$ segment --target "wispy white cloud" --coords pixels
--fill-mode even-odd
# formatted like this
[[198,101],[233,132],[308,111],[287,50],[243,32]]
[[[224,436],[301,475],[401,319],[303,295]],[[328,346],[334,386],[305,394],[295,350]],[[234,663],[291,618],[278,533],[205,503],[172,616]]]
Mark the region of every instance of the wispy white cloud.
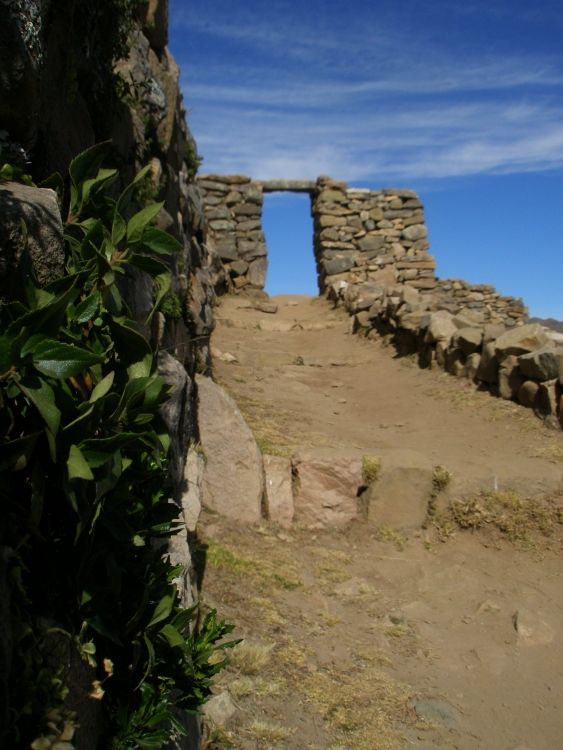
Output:
[[[519,172],[563,167],[563,55],[549,47],[501,51],[502,44],[456,44],[446,37],[438,38],[430,26],[417,26],[413,9],[418,4],[404,0],[405,19],[386,14],[388,8],[366,15],[367,3],[359,2],[357,13],[340,13],[338,25],[328,16],[307,14],[308,5],[271,0],[267,12],[259,12],[260,2],[234,7],[224,0],[209,0],[205,10],[195,5],[173,6],[172,24],[200,40],[200,46],[182,64],[182,85],[192,127],[208,170],[229,172],[242,171],[257,178],[286,177],[314,177],[325,172],[353,181],[438,178],[490,172]],[[477,0],[462,7],[466,17],[488,17],[501,24],[511,22],[510,3],[498,2],[494,13],[487,13],[487,3]],[[549,0],[541,2],[555,16],[558,8]],[[528,23],[535,23],[538,15],[530,9]],[[439,13],[441,3],[436,0],[431,6]],[[451,9],[458,5],[443,1]]]

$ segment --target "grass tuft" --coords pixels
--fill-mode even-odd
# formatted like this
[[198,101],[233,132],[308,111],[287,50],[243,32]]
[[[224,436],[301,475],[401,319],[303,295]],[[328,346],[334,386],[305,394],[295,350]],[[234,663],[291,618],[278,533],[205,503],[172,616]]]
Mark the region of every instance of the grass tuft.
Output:
[[395,546],[398,551],[402,551],[405,543],[406,539],[391,527],[387,525],[382,525],[379,529],[379,540],[384,541],[392,542]]
[[262,740],[269,743],[274,743],[279,742],[285,739],[289,736],[290,732],[288,728],[277,725],[269,724],[262,721],[256,720],[249,726],[249,731],[255,740]]
[[363,479],[365,484],[370,484],[375,481],[379,473],[381,466],[381,459],[368,454],[364,454],[362,462],[362,471]]
[[231,656],[231,665],[244,675],[253,675],[258,673],[267,665],[270,660],[274,645],[249,644],[244,642],[233,649]]

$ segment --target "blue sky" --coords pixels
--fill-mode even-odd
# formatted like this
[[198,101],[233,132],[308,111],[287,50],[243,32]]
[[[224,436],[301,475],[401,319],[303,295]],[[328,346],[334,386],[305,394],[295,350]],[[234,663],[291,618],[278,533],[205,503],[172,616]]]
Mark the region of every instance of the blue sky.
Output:
[[[424,201],[432,248],[440,276],[458,276],[473,282],[494,283],[501,293],[524,297],[532,315],[563,317],[563,108],[563,3],[553,0],[431,0],[412,2],[281,0],[234,2],[230,0],[171,0],[170,47],[181,68],[181,82],[190,125],[205,160],[201,171],[248,174],[255,178],[313,178],[326,173],[360,187],[414,187]],[[267,198],[264,219],[271,264],[267,285],[268,292],[317,292],[311,246],[311,222],[304,196],[274,195]]]

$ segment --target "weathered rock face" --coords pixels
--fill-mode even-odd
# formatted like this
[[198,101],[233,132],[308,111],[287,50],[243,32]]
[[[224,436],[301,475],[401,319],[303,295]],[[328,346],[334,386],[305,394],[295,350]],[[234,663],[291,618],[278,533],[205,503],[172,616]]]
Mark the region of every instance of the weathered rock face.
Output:
[[295,474],[294,495],[295,520],[309,527],[320,528],[331,526],[341,526],[356,518],[358,514],[357,494],[362,482],[362,456],[357,453],[327,448],[315,448],[294,454],[292,461]]
[[497,358],[501,361],[510,355],[518,356],[535,351],[544,347],[547,341],[547,337],[544,331],[540,325],[536,323],[523,326],[506,332],[496,339],[495,350]]
[[196,376],[198,395],[198,418],[201,442],[205,458],[202,499],[203,505],[224,516],[242,523],[259,524],[261,516],[261,505],[264,493],[264,478],[262,457],[252,434],[233,399],[219,386],[207,377]]
[[563,347],[546,347],[521,356],[518,359],[519,368],[523,375],[543,381],[550,380],[559,377],[563,372]]
[[421,526],[427,516],[430,493],[432,487],[433,467],[427,457],[418,452],[407,449],[396,449],[382,457],[380,470],[377,478],[367,491],[368,511],[368,523],[379,526],[386,525],[396,528],[416,528]]
[[[208,227],[201,192],[193,180],[197,159],[197,147],[187,125],[178,82],[179,70],[167,47],[168,0],[153,0],[138,4],[142,27],[132,38],[134,43],[128,55],[118,38],[119,22],[114,13],[128,13],[123,4],[84,0],[64,0],[60,2],[0,3],[0,139],[4,158],[28,172],[37,182],[57,171],[65,177],[72,159],[96,142],[111,138],[114,146],[104,167],[119,167],[122,182],[114,187],[121,190],[146,163],[152,168],[133,198],[138,205],[152,199],[166,203],[155,223],[178,239],[184,250],[170,260],[171,288],[183,313],[179,316],[157,313],[150,328],[145,322],[152,305],[152,282],[148,276],[137,270],[119,284],[141,332],[159,350],[159,370],[162,377],[176,388],[161,412],[171,432],[170,477],[174,500],[181,506],[188,531],[194,531],[201,504],[203,456],[188,447],[198,438],[194,384],[191,376],[197,359],[204,369],[209,360],[209,336],[214,326],[212,307],[215,297],[213,284],[226,273],[220,259],[207,244]],[[20,219],[25,221],[29,235],[28,244],[39,281],[42,285],[64,273],[63,229],[54,191],[24,186],[20,183],[0,181],[0,302],[8,298],[15,268],[23,248]],[[186,531],[173,539],[168,550],[174,561],[186,565],[179,584],[183,605],[193,604],[188,535]],[[129,105],[116,99],[113,60],[116,50],[122,57],[115,70],[132,89]],[[194,750],[201,745],[197,721],[188,737],[175,737],[174,746]],[[79,736],[78,745],[85,750],[95,750],[97,727]],[[4,666],[9,663],[9,634],[0,628],[0,657]],[[83,708],[100,704],[90,700],[79,707],[79,723],[85,727],[89,720]],[[5,592],[0,588],[1,605],[7,605]]]
[[28,245],[38,280],[42,285],[62,275],[64,270],[65,252],[63,240],[63,230],[55,192],[51,190],[34,188],[15,182],[0,182],[0,301],[6,301],[10,299],[16,268],[23,249],[23,239],[21,221],[24,220],[28,233]]
[[294,513],[292,478],[292,465],[290,459],[276,456],[263,455],[266,494],[265,492],[267,514],[270,521],[286,529],[291,527]]

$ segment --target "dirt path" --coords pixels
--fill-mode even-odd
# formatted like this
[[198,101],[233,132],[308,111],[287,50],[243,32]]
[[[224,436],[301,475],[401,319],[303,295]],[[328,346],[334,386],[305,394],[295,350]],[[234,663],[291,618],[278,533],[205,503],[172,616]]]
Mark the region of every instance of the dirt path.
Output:
[[[239,710],[225,738],[236,748],[358,748],[386,750],[403,747],[508,750],[553,750],[561,746],[563,693],[561,580],[563,573],[561,511],[555,506],[542,516],[531,502],[504,508],[477,534],[459,530],[444,543],[448,533],[433,528],[387,539],[358,521],[345,529],[313,532],[298,528],[282,534],[267,525],[250,531],[205,512],[200,531],[206,560],[204,587],[206,604],[237,623],[236,635],[245,639],[230,668],[220,677],[218,690],[228,689]],[[434,372],[420,371],[410,359],[395,360],[389,348],[348,335],[348,319],[319,299],[281,296],[276,316],[240,307],[240,299],[226,299],[218,310],[221,319],[212,345],[237,357],[237,363],[215,362],[215,375],[235,396],[265,452],[290,453],[298,447],[320,444],[354,446],[375,455],[382,449],[414,447],[459,476],[485,478],[529,496],[561,485],[562,435],[546,431],[531,413]]]

